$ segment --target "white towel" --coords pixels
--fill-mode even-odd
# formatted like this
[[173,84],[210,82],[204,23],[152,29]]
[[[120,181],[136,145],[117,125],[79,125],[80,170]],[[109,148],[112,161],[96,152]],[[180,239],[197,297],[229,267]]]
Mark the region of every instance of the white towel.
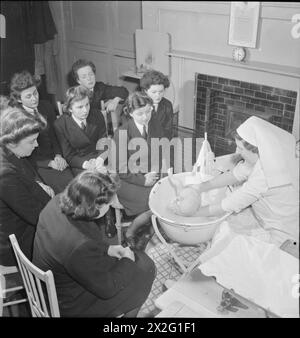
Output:
[[267,183],[270,188],[292,183],[296,189],[299,189],[298,172],[298,168],[296,154],[296,141],[294,136],[286,131],[258,117],[252,116],[237,128],[237,132],[244,140],[258,148],[260,158]]
[[299,298],[298,294],[299,272],[299,260],[287,253],[281,250],[273,244],[260,240],[251,236],[247,236],[233,233],[224,221],[222,229],[209,250],[201,255],[202,264],[198,267],[206,276],[215,276],[218,283],[227,288],[232,289],[241,296],[272,312],[281,317],[299,317]]

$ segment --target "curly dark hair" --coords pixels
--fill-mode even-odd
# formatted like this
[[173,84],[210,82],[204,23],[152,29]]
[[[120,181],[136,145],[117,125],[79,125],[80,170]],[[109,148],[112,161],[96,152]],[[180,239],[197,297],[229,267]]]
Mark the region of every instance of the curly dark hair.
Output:
[[170,86],[170,82],[167,76],[162,73],[162,72],[154,70],[150,70],[146,72],[145,72],[140,81],[140,85],[141,89],[146,91],[147,90],[152,86],[150,85],[163,85],[165,89],[169,87]]
[[90,66],[95,75],[96,73],[96,67],[93,62],[89,61],[85,59],[78,59],[72,66],[72,70],[71,70],[73,78],[77,84],[78,77],[78,73],[77,73],[79,69],[84,67],[86,66]]
[[75,177],[67,186],[60,196],[59,206],[62,212],[74,219],[79,219],[88,221],[96,218],[99,214],[99,206],[109,203],[119,187],[119,183],[116,178],[109,174],[104,174],[97,171],[90,171],[86,170]]
[[37,87],[41,84],[41,79],[32,75],[31,73],[26,70],[23,71],[19,73],[15,73],[12,78],[10,84],[10,104],[12,105],[16,105],[18,104],[21,97],[21,94],[24,90],[34,86]]
[[9,107],[1,111],[0,116],[0,126],[1,124],[0,133],[0,145],[4,146],[10,143],[16,144],[28,136],[33,135],[42,131],[47,127],[47,123],[45,119],[40,114],[36,115],[33,115],[18,107]]
[[79,85],[73,87],[71,87],[67,90],[66,95],[66,100],[63,106],[63,111],[66,113],[70,113],[70,109],[74,102],[80,101],[86,98],[87,96],[90,100],[91,95],[92,95],[91,91],[83,86]]
[[135,110],[146,106],[147,104],[152,106],[153,104],[153,102],[151,98],[143,92],[137,91],[132,93],[131,93],[126,100],[123,107],[123,111],[124,113],[127,117]]

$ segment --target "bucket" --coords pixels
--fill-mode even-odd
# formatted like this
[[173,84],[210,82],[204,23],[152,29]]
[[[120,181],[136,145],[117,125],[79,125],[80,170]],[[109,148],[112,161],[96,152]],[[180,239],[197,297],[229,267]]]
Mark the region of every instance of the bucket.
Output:
[[[175,198],[175,192],[172,186],[170,184],[167,176],[156,183],[151,190],[149,198],[149,206],[152,212],[157,218],[163,230],[170,239],[176,242],[187,245],[195,245],[210,240],[213,236],[219,224],[227,218],[231,213],[224,212],[224,214],[212,217],[208,217],[198,216],[197,213],[191,217],[181,216],[173,213],[168,207],[170,201]],[[209,204],[214,204],[220,202],[230,192],[227,186],[223,188],[215,189],[214,191],[202,194],[202,206]],[[184,183],[187,177],[192,176],[192,172],[173,174],[174,179],[180,179]],[[203,194],[207,194],[204,197]]]

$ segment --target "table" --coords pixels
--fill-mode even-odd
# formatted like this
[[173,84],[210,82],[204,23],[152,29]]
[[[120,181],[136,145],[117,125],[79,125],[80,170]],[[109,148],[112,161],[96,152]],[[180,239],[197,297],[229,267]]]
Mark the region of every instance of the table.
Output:
[[224,292],[228,291],[218,284],[213,277],[208,277],[202,274],[200,270],[196,268],[191,272],[184,275],[176,282],[164,293],[156,299],[155,304],[158,308],[162,310],[156,317],[170,317],[174,318],[179,317],[210,318],[264,318],[274,316],[270,314],[267,314],[265,310],[245,299],[235,294],[234,295],[235,303],[239,304],[228,310],[221,312],[218,311]]

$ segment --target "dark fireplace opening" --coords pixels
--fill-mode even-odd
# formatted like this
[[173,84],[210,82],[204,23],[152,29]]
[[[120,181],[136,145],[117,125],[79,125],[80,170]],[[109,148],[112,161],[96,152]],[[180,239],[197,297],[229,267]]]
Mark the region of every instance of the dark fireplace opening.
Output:
[[195,74],[196,82],[195,108],[196,128],[195,133],[197,137],[204,137],[204,132],[207,132],[209,142],[216,156],[219,156],[231,153],[235,151],[235,143],[232,139],[231,134],[237,127],[249,117],[254,115],[264,119],[292,133],[293,122],[296,104],[297,92],[274,87],[240,81],[197,73]]

